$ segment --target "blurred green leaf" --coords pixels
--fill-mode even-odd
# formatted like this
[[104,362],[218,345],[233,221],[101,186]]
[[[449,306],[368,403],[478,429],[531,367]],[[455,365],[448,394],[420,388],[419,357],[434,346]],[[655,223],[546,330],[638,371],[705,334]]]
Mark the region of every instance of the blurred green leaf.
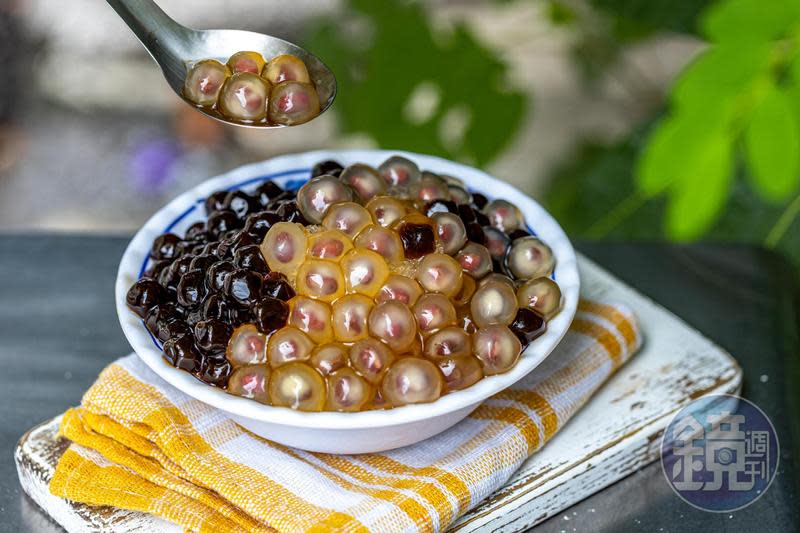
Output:
[[673,86],[669,97],[673,105],[683,109],[704,110],[711,106],[731,105],[738,95],[749,88],[757,77],[767,74],[770,58],[770,47],[762,45],[727,44],[713,46],[701,54],[685,68]]
[[660,122],[648,139],[647,145],[642,152],[636,170],[636,182],[639,189],[645,196],[652,196],[665,192],[668,188],[688,186],[686,177],[700,179],[703,174],[701,169],[705,164],[705,151],[723,134],[727,127],[727,120],[723,114],[727,111],[712,107],[706,109],[706,114],[696,113],[689,113],[670,116]]
[[[507,79],[508,68],[494,53],[480,44],[465,27],[457,25],[449,35],[435,34],[419,2],[351,0],[345,4],[347,14],[318,20],[308,43],[337,74],[339,90],[335,106],[343,133],[367,133],[382,147],[425,152],[484,165],[497,155],[517,132],[526,111],[526,97],[510,86]],[[425,111],[409,112],[409,108]]]
[[771,86],[754,110],[745,131],[746,159],[754,187],[766,200],[775,202],[787,199],[797,188],[800,181],[800,134],[794,109],[787,94],[779,88]]
[[683,0],[679,1],[671,0],[590,0],[592,5],[618,18],[634,20],[647,25],[654,29],[690,33],[696,30],[695,22],[699,14],[708,5],[714,0]]
[[790,30],[800,14],[800,5],[793,0],[728,0],[716,4],[703,15],[701,22],[703,34],[710,40],[714,42],[731,42],[740,44],[744,42],[767,42],[782,36]]
[[733,167],[731,139],[725,132],[719,131],[700,140],[692,157],[683,162],[687,164],[683,169],[679,182],[671,188],[667,208],[666,229],[669,236],[676,240],[683,241],[695,239],[707,231],[715,221],[727,202]]

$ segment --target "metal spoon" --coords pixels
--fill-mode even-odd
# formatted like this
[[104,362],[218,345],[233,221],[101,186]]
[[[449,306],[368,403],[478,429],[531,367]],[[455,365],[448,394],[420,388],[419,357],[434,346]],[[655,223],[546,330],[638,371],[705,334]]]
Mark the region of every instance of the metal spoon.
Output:
[[219,59],[224,63],[228,57],[239,51],[255,51],[261,53],[266,60],[281,54],[290,54],[298,57],[305,62],[320,99],[321,114],[333,103],[337,88],[335,76],[321,60],[306,50],[279,38],[247,31],[235,30],[197,30],[183,26],[172,19],[152,0],[106,0],[135,34],[162,70],[166,81],[177,94],[194,108],[215,119],[232,125],[261,128],[274,128],[283,126],[271,124],[245,124],[229,120],[213,111],[198,107],[184,98],[182,91],[187,71],[193,62],[205,59]]

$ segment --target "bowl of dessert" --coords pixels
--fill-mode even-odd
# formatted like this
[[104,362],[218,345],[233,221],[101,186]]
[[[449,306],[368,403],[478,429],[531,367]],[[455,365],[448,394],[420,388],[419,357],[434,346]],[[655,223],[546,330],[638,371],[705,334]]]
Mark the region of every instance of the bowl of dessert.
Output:
[[579,280],[574,249],[560,226],[539,204],[510,185],[474,168],[431,156],[375,150],[310,151],[249,165],[209,180],[173,200],[153,216],[134,237],[122,258],[115,287],[117,310],[123,331],[139,357],[159,376],[184,393],[228,413],[235,421],[263,438],[306,450],[339,453],[376,452],[415,443],[449,428],[472,412],[481,402],[525,377],[551,353],[568,329],[578,305]]

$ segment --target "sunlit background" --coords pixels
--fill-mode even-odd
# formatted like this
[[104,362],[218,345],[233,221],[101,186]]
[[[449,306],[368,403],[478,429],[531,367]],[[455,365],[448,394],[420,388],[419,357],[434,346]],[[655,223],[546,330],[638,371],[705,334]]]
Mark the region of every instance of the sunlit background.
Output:
[[56,10],[52,0],[0,0],[0,230],[131,233],[172,196],[217,173],[274,155],[320,148],[381,147],[432,153],[479,166],[525,190],[545,204],[575,238],[708,239],[755,243],[778,249],[800,261],[800,108],[799,13],[790,0],[458,0],[415,2],[396,0],[159,0],[159,4],[175,19],[189,26],[251,29],[298,42],[325,60],[339,77],[339,96],[332,110],[306,125],[271,132],[223,126],[186,107],[169,89],[156,66],[108,5],[100,0],[71,0]]

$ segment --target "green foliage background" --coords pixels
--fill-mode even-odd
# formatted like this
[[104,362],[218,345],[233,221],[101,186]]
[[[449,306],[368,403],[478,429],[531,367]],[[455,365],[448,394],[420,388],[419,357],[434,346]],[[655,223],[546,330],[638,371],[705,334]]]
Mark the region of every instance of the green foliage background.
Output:
[[[589,140],[553,173],[545,203],[573,236],[586,238],[667,239],[680,241],[708,239],[762,244],[782,251],[800,262],[800,0],[545,0],[553,23],[569,27],[576,36],[573,58],[588,83],[613,65],[626,45],[666,32],[694,34],[709,44],[676,79],[656,116],[649,117],[626,139],[613,145],[600,145]],[[340,78],[339,115],[344,133],[368,133],[381,147],[417,150],[485,166],[512,141],[531,102],[508,83],[508,67],[462,25],[444,33],[434,28],[421,4],[399,0],[348,0],[345,16],[317,22],[308,45],[322,52]],[[414,116],[403,106],[424,86],[432,106],[424,116]],[[494,0],[499,3],[528,2],[538,0]]]

